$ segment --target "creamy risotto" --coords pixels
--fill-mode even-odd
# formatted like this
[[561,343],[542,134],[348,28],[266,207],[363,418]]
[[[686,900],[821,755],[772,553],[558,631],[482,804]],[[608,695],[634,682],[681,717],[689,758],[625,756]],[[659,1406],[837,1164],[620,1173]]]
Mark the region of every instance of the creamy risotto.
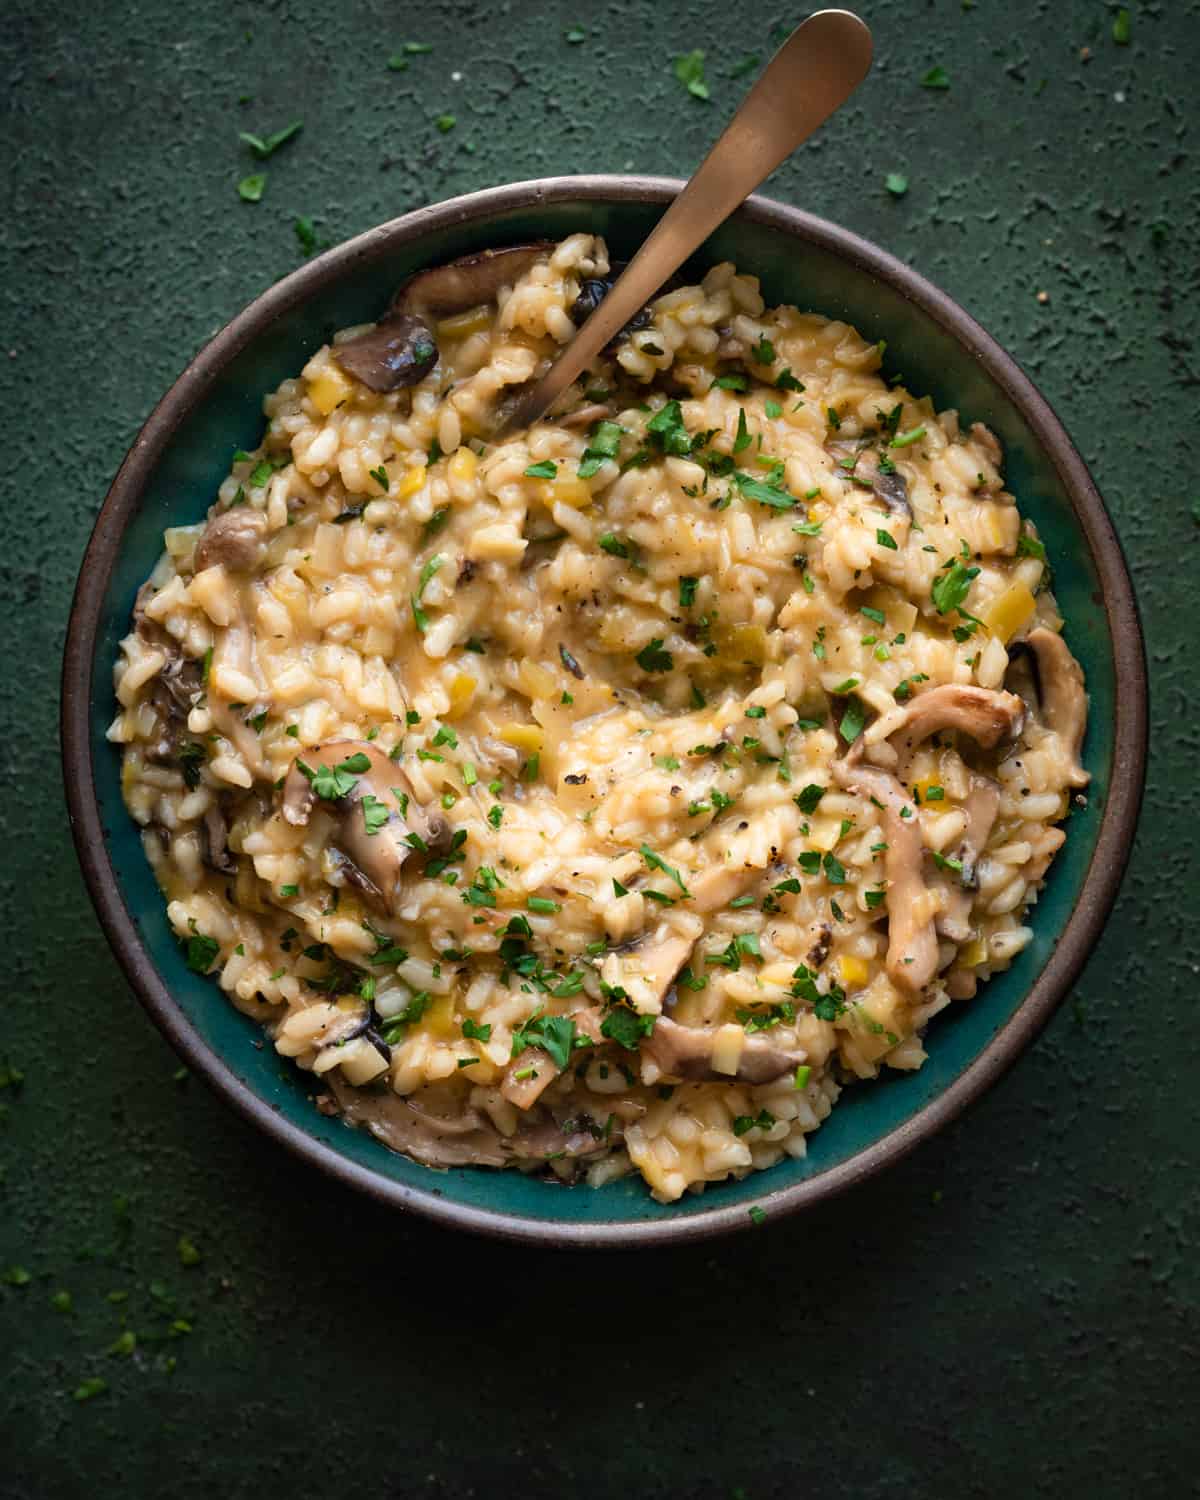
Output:
[[635,1170],[661,1200],[801,1154],[847,1083],[921,1066],[928,1020],[1007,964],[1031,939],[1027,918],[1082,787],[1083,675],[1064,643],[1042,545],[1005,488],[998,440],[883,375],[883,351],[844,323],[762,300],[757,281],[726,263],[656,299],[546,421],[493,438],[504,400],[544,369],[611,280],[604,242],[580,236],[473,257],[412,278],[379,324],[344,331],[265,401],[266,435],[254,453],[237,452],[205,521],[167,530],[164,555],[140,594],[115,675],[125,794],[188,961],[265,1027],[277,1051],[321,1079],[315,1102],[426,1164],[510,1166],[598,1184]]

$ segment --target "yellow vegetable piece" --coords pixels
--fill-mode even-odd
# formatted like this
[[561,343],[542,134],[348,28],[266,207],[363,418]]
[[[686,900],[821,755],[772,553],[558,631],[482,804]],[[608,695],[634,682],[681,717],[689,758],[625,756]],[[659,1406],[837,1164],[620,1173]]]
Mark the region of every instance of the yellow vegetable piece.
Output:
[[462,446],[457,449],[449,460],[447,472],[449,480],[463,484],[471,483],[475,479],[478,463],[477,455],[469,448]]
[[557,696],[558,680],[548,669],[526,658],[521,664],[519,670],[519,681],[524,692],[532,699],[543,699]]
[[476,680],[467,673],[457,673],[449,685],[449,708],[446,717],[455,717],[462,713],[470,704],[476,691]]
[[458,1034],[459,1029],[454,1019],[455,1004],[453,995],[447,994],[435,998],[423,1015],[421,1025],[428,1034],[441,1039],[447,1039]]
[[976,967],[986,962],[988,955],[987,943],[983,938],[975,937],[968,941],[961,949],[958,956],[958,962],[965,967]]
[[461,339],[488,329],[492,321],[492,308],[490,304],[482,304],[476,307],[439,321],[436,331],[439,339]]
[[350,381],[336,365],[330,364],[313,380],[309,380],[308,395],[319,412],[323,415],[328,415],[338,406],[349,398],[353,389]]
[[541,726],[530,724],[507,723],[500,728],[498,736],[502,742],[531,753],[540,752],[544,743],[544,732]]
[[427,471],[424,465],[414,465],[409,468],[391,493],[395,499],[407,499],[419,491],[425,483]]
[[858,957],[850,955],[841,955],[838,960],[842,986],[846,988],[860,988],[868,982],[870,971],[866,961]]
[[1014,583],[1009,586],[982,611],[980,617],[989,630],[1005,644],[1029,622],[1036,608],[1036,601],[1030,590],[1023,583]]
[[943,808],[945,804],[950,798],[950,793],[946,791],[942,782],[937,777],[924,777],[913,783],[912,788],[914,799],[922,806],[926,805],[928,798],[927,794],[931,787],[942,788],[945,794],[942,798],[935,799],[931,805],[936,809]]
[[591,505],[594,497],[587,483],[576,476],[561,475],[555,479],[543,482],[539,487],[539,497],[548,508],[556,504],[564,504],[572,508],[581,509]]

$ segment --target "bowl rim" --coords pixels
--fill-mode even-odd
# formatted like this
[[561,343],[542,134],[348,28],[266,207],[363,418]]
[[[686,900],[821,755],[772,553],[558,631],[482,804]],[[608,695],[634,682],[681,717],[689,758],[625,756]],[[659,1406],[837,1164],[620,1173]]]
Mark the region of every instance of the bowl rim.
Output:
[[[417,1212],[435,1221],[511,1241],[567,1248],[623,1248],[703,1239],[754,1225],[745,1205],[725,1205],[665,1220],[564,1223],[452,1202],[439,1192],[394,1181],[352,1161],[289,1121],[239,1079],[193,1028],[153,965],[123,899],[104,836],[92,767],[93,657],[104,600],[126,529],[149,476],[184,418],[231,360],[271,323],[329,283],[435,230],[482,223],[495,214],[573,200],[666,205],[684,186],[681,179],[615,173],[532,179],[473,192],[414,210],[337,245],[279,280],[236,315],[197,353],[152,411],[118,470],[97,518],[82,561],[69,617],[62,672],[61,729],[62,764],[71,829],[87,888],[108,942],[138,999],[188,1065],[244,1117],[309,1164],[384,1203]],[[756,194],[733,216],[783,231],[827,251],[889,284],[966,348],[1022,415],[1054,465],[1094,560],[1113,649],[1117,683],[1111,784],[1093,854],[1079,896],[1059,940],[1025,998],[970,1065],[916,1114],[851,1157],[810,1178],[772,1191],[766,1184],[758,1203],[772,1220],[832,1198],[898,1161],[961,1113],[1003,1074],[1043,1028],[1078,975],[1115,900],[1131,847],[1143,791],[1148,733],[1148,693],[1144,643],[1132,583],[1117,535],[1087,468],[1059,419],[1016,361],[954,300],[890,254],[839,225]]]

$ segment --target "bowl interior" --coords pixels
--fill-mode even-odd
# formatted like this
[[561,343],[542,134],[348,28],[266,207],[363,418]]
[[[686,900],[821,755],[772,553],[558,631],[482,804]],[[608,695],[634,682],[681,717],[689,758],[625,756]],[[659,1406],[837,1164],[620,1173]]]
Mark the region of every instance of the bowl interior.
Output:
[[[398,281],[415,269],[483,247],[586,230],[602,233],[616,256],[631,254],[662,211],[659,202],[567,199],[493,209],[483,218],[435,224],[417,239],[397,246],[380,233],[333,278],[277,317],[225,365],[169,440],[125,532],[105,594],[94,648],[91,740],[95,785],[108,853],[119,890],[145,949],[187,1025],[236,1080],[285,1122],[375,1177],[395,1197],[435,1195],[434,1204],[520,1218],[544,1226],[678,1223],[732,1208],[744,1222],[749,1205],[770,1207],[774,1194],[839,1166],[906,1125],[971,1066],[1018,1010],[1054,948],[1084,884],[1113,777],[1116,665],[1096,564],[1053,461],[1016,405],[963,344],[903,291],[824,244],[797,237],[777,217],[750,207],[720,229],[695,263],[698,268],[727,258],[760,277],[768,305],[784,301],[852,322],[867,338],[887,340],[886,369],[903,373],[909,387],[992,427],[1004,444],[1007,482],[1045,540],[1071,647],[1084,665],[1092,702],[1086,761],[1094,777],[1087,810],[1071,814],[1068,837],[1030,919],[1036,938],[1007,971],[984,986],[976,999],[950,1007],[931,1024],[928,1061],[920,1071],[849,1089],[829,1120],[809,1140],[809,1156],[666,1206],[654,1202],[638,1178],[572,1191],[513,1173],[479,1169],[437,1173],[390,1152],[368,1135],[320,1115],[311,1104],[312,1078],[282,1060],[213,984],[189,972],[168,927],[163,901],[121,800],[119,757],[104,739],[112,715],[111,670],[137,588],[158,558],[165,526],[199,521],[226,473],[233,448],[254,446],[261,436],[261,399],[339,327],[376,317]],[[213,1062],[192,1046],[192,1062],[210,1070]]]

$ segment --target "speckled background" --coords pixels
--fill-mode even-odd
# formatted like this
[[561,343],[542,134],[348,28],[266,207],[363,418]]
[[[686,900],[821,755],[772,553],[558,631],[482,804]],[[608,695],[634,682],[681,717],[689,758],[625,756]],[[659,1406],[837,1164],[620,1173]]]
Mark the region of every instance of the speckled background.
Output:
[[[794,15],[753,2],[384,5],[383,0],[6,4],[0,34],[5,212],[0,217],[0,410],[5,431],[0,572],[11,619],[0,674],[5,790],[0,806],[6,983],[0,1025],[0,1494],[9,1497],[429,1495],[985,1497],[1196,1493],[1198,1103],[1195,649],[1200,490],[1187,450],[1199,394],[1196,105],[1200,3],[1134,3],[1125,46],[1106,0],[866,0],[879,60],[859,98],[773,179],[768,190],[879,241],[958,297],[1032,372],[1079,442],[1116,516],[1144,609],[1154,690],[1150,791],[1123,898],[1073,997],[1018,1069],[964,1119],[881,1180],[805,1217],[696,1249],[588,1259],[463,1239],[375,1208],[301,1169],[188,1080],[122,983],[88,906],[69,843],[55,749],[59,658],[74,572],[105,487],[150,407],[200,343],[298,258],[297,215],[332,243],[424,202],[508,179],[594,169],[686,174],[748,86],[734,68]],[[257,168],[236,132],[267,133],[300,116],[304,131],[270,160],[262,202],[239,202],[236,182]],[[705,48],[711,102],[689,98],[670,70],[674,54]],[[405,41],[434,45],[388,70]],[[887,173],[907,175],[907,195],[888,195]],[[919,86],[939,63],[951,87]]]

